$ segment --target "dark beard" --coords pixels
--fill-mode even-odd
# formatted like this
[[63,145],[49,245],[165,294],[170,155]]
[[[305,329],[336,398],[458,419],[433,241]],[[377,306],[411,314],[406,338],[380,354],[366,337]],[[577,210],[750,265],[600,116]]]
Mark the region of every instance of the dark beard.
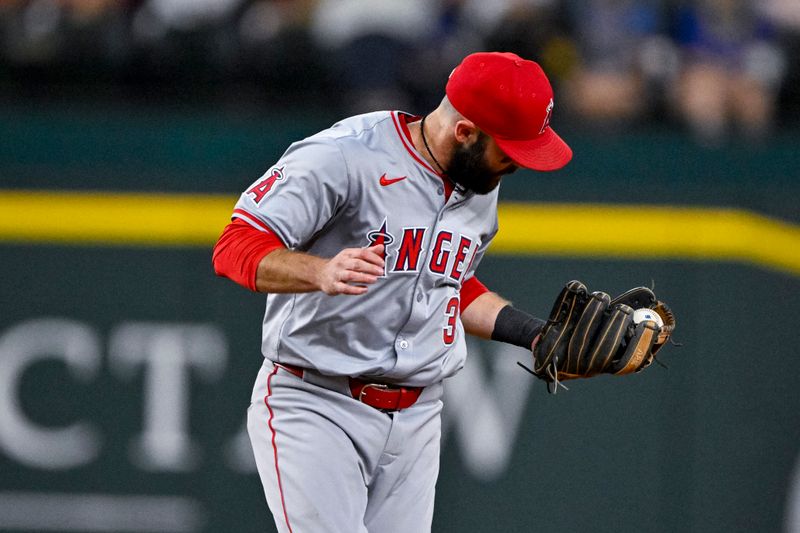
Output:
[[455,183],[470,191],[483,195],[492,192],[499,184],[500,176],[493,174],[486,163],[484,155],[488,136],[481,131],[477,141],[470,146],[460,145],[453,153],[446,175],[450,179]]

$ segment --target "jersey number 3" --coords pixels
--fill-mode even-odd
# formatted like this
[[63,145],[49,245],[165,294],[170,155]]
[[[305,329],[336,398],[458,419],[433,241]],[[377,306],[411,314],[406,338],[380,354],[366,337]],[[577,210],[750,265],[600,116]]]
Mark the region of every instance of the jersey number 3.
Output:
[[272,169],[270,173],[266,177],[255,184],[252,188],[247,191],[247,194],[252,194],[255,203],[259,204],[262,200],[270,191],[272,189],[276,182],[284,179],[283,171],[283,167]]
[[446,346],[453,344],[456,336],[458,315],[459,313],[459,300],[457,297],[453,297],[446,303],[445,312],[446,322],[443,328],[443,340]]

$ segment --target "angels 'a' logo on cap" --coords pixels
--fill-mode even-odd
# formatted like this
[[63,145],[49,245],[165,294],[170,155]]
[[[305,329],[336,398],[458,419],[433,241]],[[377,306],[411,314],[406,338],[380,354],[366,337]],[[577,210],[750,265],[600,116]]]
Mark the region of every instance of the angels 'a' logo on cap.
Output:
[[550,124],[552,114],[554,106],[554,102],[551,97],[549,104],[546,108],[546,114],[543,123],[542,127],[540,128],[539,135],[543,134]]

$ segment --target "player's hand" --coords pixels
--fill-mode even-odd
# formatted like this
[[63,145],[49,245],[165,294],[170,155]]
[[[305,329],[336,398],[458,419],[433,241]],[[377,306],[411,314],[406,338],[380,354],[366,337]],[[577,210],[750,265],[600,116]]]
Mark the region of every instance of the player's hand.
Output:
[[366,293],[369,288],[363,285],[373,284],[384,274],[383,243],[366,248],[351,248],[345,249],[325,263],[323,267],[319,272],[318,283],[321,290],[329,295],[358,295]]
[[531,344],[531,352],[533,352],[535,350],[536,346],[537,345],[541,338],[541,334],[537,334],[534,338]]

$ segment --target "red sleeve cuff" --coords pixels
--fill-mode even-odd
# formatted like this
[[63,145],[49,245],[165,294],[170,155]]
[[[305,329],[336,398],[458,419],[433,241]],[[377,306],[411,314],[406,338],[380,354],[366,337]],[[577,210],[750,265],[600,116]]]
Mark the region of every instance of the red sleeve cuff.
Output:
[[256,291],[256,277],[257,269],[261,259],[274,250],[285,246],[276,234],[267,228],[257,229],[244,220],[235,217],[232,222],[226,226],[214,248],[212,259],[215,273],[220,276],[226,277],[252,291]]
[[489,289],[477,279],[477,277],[473,276],[464,282],[460,290],[460,312],[463,313],[466,308],[479,296],[489,291]]

